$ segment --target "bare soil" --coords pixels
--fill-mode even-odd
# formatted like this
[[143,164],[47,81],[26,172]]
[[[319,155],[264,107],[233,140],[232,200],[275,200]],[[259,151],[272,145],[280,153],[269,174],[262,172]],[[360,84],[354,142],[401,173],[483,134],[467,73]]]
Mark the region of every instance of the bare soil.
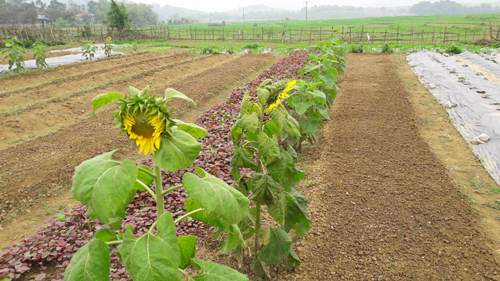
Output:
[[492,248],[493,241],[489,239],[479,215],[458,188],[449,174],[420,132],[418,114],[410,102],[411,98],[402,79],[397,72],[397,58],[386,54],[352,54],[347,57],[348,71],[339,86],[343,93],[337,100],[332,115],[332,120],[325,128],[319,145],[309,148],[305,154],[308,176],[312,183],[301,191],[310,201],[310,215],[313,222],[311,232],[297,244],[297,253],[303,262],[301,271],[282,273],[277,280],[477,280],[500,280],[500,268]]
[[[91,116],[91,101],[96,95],[111,91],[127,93],[129,84],[141,89],[149,85],[152,93],[162,94],[166,88],[174,88],[184,93],[200,105],[197,109],[177,101],[172,103],[178,118],[193,122],[200,112],[223,101],[233,89],[251,80],[282,57],[274,55],[246,55],[242,56],[181,54],[168,56],[162,53],[147,53],[106,59],[83,64],[58,67],[51,71],[34,73],[0,80],[0,103],[5,112],[14,112],[0,117],[1,134],[0,141],[0,247],[18,241],[24,236],[35,232],[42,222],[62,209],[69,208],[77,204],[69,193],[74,167],[85,160],[119,147],[118,157],[140,159],[138,151],[133,142],[128,140],[124,134],[119,137],[119,131],[111,120],[112,105],[100,111],[97,118]],[[22,111],[13,109],[27,105]],[[16,91],[4,91],[5,86]]]

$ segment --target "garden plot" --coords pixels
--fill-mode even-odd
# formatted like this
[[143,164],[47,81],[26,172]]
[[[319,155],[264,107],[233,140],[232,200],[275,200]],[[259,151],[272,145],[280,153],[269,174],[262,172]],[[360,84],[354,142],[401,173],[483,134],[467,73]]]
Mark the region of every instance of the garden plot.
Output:
[[467,52],[456,56],[451,56],[430,52],[421,52],[407,55],[407,60],[413,71],[448,112],[455,126],[464,138],[470,145],[475,155],[482,161],[483,165],[496,182],[500,184],[500,66],[494,62],[495,56],[481,57],[480,55]]

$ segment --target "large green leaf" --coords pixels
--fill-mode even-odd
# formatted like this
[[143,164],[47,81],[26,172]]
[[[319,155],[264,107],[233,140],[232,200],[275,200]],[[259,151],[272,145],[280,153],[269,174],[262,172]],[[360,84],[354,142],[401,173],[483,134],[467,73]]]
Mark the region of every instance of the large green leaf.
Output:
[[305,174],[303,171],[298,170],[295,166],[297,159],[295,155],[294,157],[295,152],[292,147],[287,150],[289,151],[282,151],[283,161],[285,162],[284,175],[284,180],[282,184],[285,190],[289,192],[291,191],[291,188],[295,187],[300,180],[304,178]]
[[297,268],[301,265],[301,262],[295,251],[294,250],[291,246],[289,252],[287,256],[286,269],[289,270]]
[[132,227],[128,226],[123,236],[123,243],[119,246],[118,250],[128,273],[134,281],[167,280],[182,280],[179,276],[178,272],[179,262],[179,252],[175,226],[171,215],[168,211],[160,216],[157,226],[158,234],[147,233],[137,239],[132,232]]
[[[153,178],[140,169],[138,169],[138,177],[137,179],[149,187],[152,183],[154,180]],[[140,183],[136,182],[134,188],[134,189],[142,191],[146,190],[145,189]],[[143,165],[139,167],[142,168],[152,173],[154,172],[148,167],[149,166]]]
[[335,84],[335,79],[336,77],[335,72],[330,71],[326,71],[328,72],[321,73],[318,75],[322,81],[324,81],[329,88],[332,88]]
[[270,205],[277,204],[281,198],[281,194],[284,192],[283,187],[270,176],[265,174],[251,174],[252,184],[252,189],[253,193],[251,199],[253,201],[257,203],[262,204]]
[[242,167],[251,168],[255,170],[256,166],[256,163],[254,157],[255,153],[254,152],[251,148],[247,147],[236,147],[234,150],[234,156],[233,154],[232,164],[237,167]]
[[279,131],[283,130],[284,125],[288,116],[289,115],[284,106],[281,106],[273,110],[271,110],[269,114],[272,119],[275,123],[279,129]]
[[75,199],[88,206],[91,214],[93,214],[92,218],[98,219],[118,230],[121,226],[121,220],[125,213],[125,208],[133,198],[136,192],[134,188],[138,174],[138,169],[132,160],[126,160],[121,163],[111,159],[112,155],[116,150],[115,150],[85,161],[76,167],[71,192]]
[[258,276],[260,277],[264,277],[269,280],[271,280],[271,278],[269,272],[269,266],[263,261],[258,258],[254,260],[255,261],[251,264],[251,268],[254,273]]
[[172,131],[172,137],[169,137],[162,139],[159,150],[153,155],[153,163],[167,171],[175,172],[188,167],[193,163],[201,149],[202,145],[196,141],[196,139],[188,133],[177,129]]
[[188,133],[196,139],[202,138],[208,135],[208,132],[203,128],[195,124],[191,123],[186,123],[181,120],[173,119],[173,120],[177,125],[179,130],[184,131]]
[[321,115],[329,120],[330,120],[329,114],[325,106],[325,105],[320,103],[316,105],[316,108]]
[[241,104],[240,115],[246,114],[250,113],[250,101],[251,97],[248,92],[246,92],[242,100]]
[[280,155],[280,149],[277,141],[276,138],[269,138],[264,132],[260,132],[257,137],[258,147],[259,154],[262,156],[267,164],[270,164],[275,161],[279,159]]
[[224,241],[222,243],[220,253],[224,254],[228,254],[233,250],[237,248],[238,246],[244,242],[240,229],[237,224],[231,224],[228,230],[228,234]]
[[258,100],[259,104],[261,107],[265,106],[270,95],[270,93],[267,89],[263,88],[258,88],[257,91]]
[[165,91],[165,94],[164,99],[167,101],[173,98],[180,98],[186,100],[190,102],[195,106],[196,106],[196,103],[191,99],[182,93],[178,91],[171,88],[167,88]]
[[191,264],[191,259],[195,257],[196,247],[196,237],[194,236],[179,236],[178,238],[179,256],[179,268],[184,269],[190,264]]
[[285,224],[284,228],[287,233],[292,229],[295,229],[298,236],[303,237],[310,229],[310,225],[311,221],[308,217],[307,209],[307,205],[308,201],[300,193],[296,193],[292,195],[287,193],[286,195],[287,207],[285,220]]
[[284,123],[283,130],[290,135],[294,136],[299,137],[301,136],[299,128],[300,128],[299,124],[295,118],[290,115],[288,115],[287,118]]
[[238,120],[231,128],[231,138],[235,146],[238,146],[241,140],[243,132],[243,130],[239,125]]
[[319,118],[315,116],[311,116],[310,118],[300,118],[299,123],[302,129],[308,133],[314,136],[316,135],[319,123]]
[[283,229],[278,227],[279,228],[270,228],[270,239],[269,243],[262,248],[258,254],[258,256],[261,260],[271,264],[279,265],[282,261],[284,256],[288,253],[292,243],[292,239]]
[[282,151],[280,155],[280,159],[266,166],[268,174],[272,176],[275,181],[282,184],[285,173],[285,170],[287,162],[286,161],[285,156]]
[[204,178],[201,178],[191,173],[184,174],[183,179],[184,188],[193,200],[209,214],[222,219],[231,224],[237,223],[245,216],[245,212],[249,204],[249,200],[242,194],[234,188],[229,186],[223,181],[207,173],[200,169],[196,171]]
[[279,135],[279,134],[281,130],[276,124],[273,120],[269,120],[264,126],[263,131],[270,137],[272,137],[274,135]]
[[92,101],[93,109],[92,113],[95,117],[95,111],[108,104],[113,102],[114,101],[119,99],[124,98],[124,95],[120,93],[112,92],[108,92],[110,93],[101,94],[94,97]]
[[326,95],[322,91],[316,90],[312,90],[314,91],[308,91],[309,94],[317,100],[324,104],[326,101]]
[[197,275],[190,277],[194,280],[199,281],[225,281],[223,280],[232,281],[243,281],[248,280],[247,276],[246,276],[231,268],[223,265],[207,261],[196,259],[192,259],[193,264],[195,268],[201,269],[201,272]]
[[307,111],[307,109],[313,105],[312,102],[308,101],[303,101],[299,95],[296,95],[293,99],[293,105],[297,113],[297,114],[302,115]]
[[259,118],[257,113],[253,112],[250,114],[246,114],[242,116],[240,120],[237,121],[238,126],[249,132],[254,133],[258,130],[259,122]]
[[108,242],[117,240],[117,237],[114,231],[111,230],[106,228],[101,228],[103,229],[98,230],[95,235],[95,238],[100,240],[104,242]]
[[275,204],[268,205],[268,212],[275,221],[280,225],[284,225],[285,221],[285,217],[287,206],[287,202],[285,197],[285,193],[282,193],[278,195],[278,200]]
[[64,277],[64,281],[110,281],[110,265],[111,267],[109,248],[103,240],[93,239],[91,241],[79,249],[73,256],[65,272]]
[[[222,219],[208,214],[204,209],[203,211],[199,211],[190,215],[190,217],[194,219],[195,220],[212,225],[225,231],[228,231],[228,229],[230,225]],[[197,204],[196,204],[192,198],[187,198],[184,203],[184,207],[187,213],[202,208]]]

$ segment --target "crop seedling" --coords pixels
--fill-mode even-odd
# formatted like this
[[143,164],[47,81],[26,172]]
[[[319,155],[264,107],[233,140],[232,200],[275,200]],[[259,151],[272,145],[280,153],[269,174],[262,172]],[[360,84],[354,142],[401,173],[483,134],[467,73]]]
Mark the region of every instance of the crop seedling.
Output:
[[83,46],[82,47],[82,53],[86,60],[91,60],[93,59],[98,48],[98,47],[93,44],[92,41],[86,41],[84,42],[88,43]]
[[112,46],[110,42],[111,41],[111,37],[108,37],[104,43],[104,45],[103,49],[106,56],[109,57],[111,56],[112,48]]
[[[164,280],[182,280],[183,274],[190,280],[248,280],[246,276],[226,266],[194,258],[196,249],[196,236],[177,236],[176,224],[188,217],[209,223],[221,229],[229,232],[235,229],[238,223],[245,218],[250,201],[239,190],[195,166],[196,173],[185,173],[182,179],[182,184],[163,191],[161,170],[175,172],[191,166],[195,160],[202,146],[196,139],[207,136],[207,131],[199,126],[172,118],[172,109],[168,109],[168,102],[175,97],[195,103],[184,94],[172,89],[167,89],[163,97],[155,95],[149,97],[149,86],[141,91],[130,86],[130,94],[126,96],[113,92],[97,96],[92,101],[94,111],[115,100],[119,109],[113,113],[118,127],[140,146],[139,152],[146,154],[152,152],[153,170],[146,166],[137,167],[131,160],[115,161],[112,157],[116,150],[109,152],[86,161],[76,167],[71,191],[75,199],[87,206],[90,217],[101,221],[113,229],[120,229],[126,208],[138,190],[147,191],[156,203],[157,220],[150,226],[148,231],[138,237],[134,235],[131,224],[127,226],[125,232],[117,234],[109,228],[99,229],[92,240],[77,251],[65,271],[64,280],[93,281],[110,281],[110,246],[118,244],[118,254],[131,278],[135,281]],[[165,212],[164,197],[175,190],[182,187],[190,197],[184,201],[188,213],[174,220],[171,212]],[[192,276],[184,269],[191,264],[196,268],[202,270],[196,275]],[[149,187],[154,181],[155,191]]]
[[390,46],[389,44],[384,44],[382,48],[382,52],[385,53],[393,53],[394,51]]
[[24,46],[17,40],[17,37],[12,37],[11,39],[7,39],[5,42],[5,48],[2,50],[2,54],[9,53],[4,57],[3,61],[4,60],[8,58],[9,70],[15,65],[16,67],[16,71],[17,73],[21,73],[24,69],[25,68],[24,57],[26,50]]
[[458,82],[465,83],[467,79],[468,81],[468,78],[464,77],[458,77]]
[[47,50],[46,46],[40,43],[36,43],[33,48],[35,62],[38,69],[48,68],[48,65],[45,60],[46,58],[46,54],[45,54]]

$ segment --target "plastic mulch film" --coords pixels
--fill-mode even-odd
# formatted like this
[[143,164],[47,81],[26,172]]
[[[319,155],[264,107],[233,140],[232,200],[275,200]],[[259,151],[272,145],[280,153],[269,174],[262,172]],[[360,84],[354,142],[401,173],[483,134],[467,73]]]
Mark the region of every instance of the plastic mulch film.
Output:
[[[73,55],[68,55],[57,57],[46,58],[46,62],[49,66],[54,67],[60,65],[66,64],[77,63],[82,62],[86,60],[83,54],[71,54]],[[98,45],[98,49],[95,53],[93,60],[106,57],[103,49],[104,44],[96,44],[97,47]],[[10,72],[14,72],[16,67],[15,66],[10,70],[8,69],[9,65],[7,63],[6,65],[2,64],[0,67],[0,75],[4,75]],[[32,69],[37,69],[36,62],[33,58],[33,60],[25,60],[25,70]],[[80,48],[76,48],[61,50],[59,51],[78,52],[82,51],[81,46]],[[111,56],[117,55],[121,55],[124,53],[112,51]],[[8,61],[5,60],[1,63],[6,63]]]
[[[500,184],[500,66],[496,61],[496,56],[475,54],[467,52],[459,55],[450,55],[431,52],[420,52],[407,55],[407,62],[421,81],[443,106],[453,120],[453,124],[472,148],[474,154],[482,159],[483,165],[497,183]],[[481,141],[486,134],[490,139],[485,142]],[[500,64],[500,55],[498,60]],[[478,139],[481,134],[482,138]]]

